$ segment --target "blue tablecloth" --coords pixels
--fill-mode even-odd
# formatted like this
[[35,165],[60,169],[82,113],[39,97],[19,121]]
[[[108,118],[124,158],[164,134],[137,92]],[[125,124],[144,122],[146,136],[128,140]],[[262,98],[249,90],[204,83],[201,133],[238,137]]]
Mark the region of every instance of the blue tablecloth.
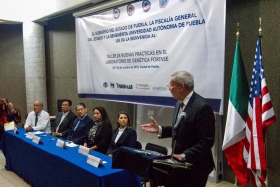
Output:
[[5,168],[10,171],[13,171],[34,187],[88,187],[136,187],[141,186],[139,177],[131,172],[121,169],[111,169],[112,162],[112,158],[92,150],[92,155],[93,155],[107,162],[106,164],[97,168],[87,163],[86,164],[87,156],[78,153],[78,147],[71,148],[67,147],[63,149],[56,146],[57,138],[50,135],[43,134],[39,135],[44,143],[36,144],[30,139],[26,138],[24,134],[26,134],[25,130],[21,127],[16,135],[12,130],[5,131],[1,141],[0,146],[6,158],[6,164]]

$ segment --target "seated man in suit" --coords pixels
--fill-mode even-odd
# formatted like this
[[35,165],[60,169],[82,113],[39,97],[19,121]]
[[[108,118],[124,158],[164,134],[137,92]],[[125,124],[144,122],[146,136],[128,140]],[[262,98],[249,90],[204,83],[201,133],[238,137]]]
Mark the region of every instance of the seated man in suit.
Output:
[[67,140],[76,144],[81,145],[83,144],[89,130],[93,125],[94,122],[93,121],[87,114],[87,109],[85,104],[84,103],[80,103],[76,105],[76,110],[78,117],[74,122],[73,125],[72,129],[67,138]]
[[56,117],[55,122],[55,131],[53,132],[52,133],[53,136],[60,137],[64,139],[66,139],[72,128],[74,121],[77,117],[71,110],[72,105],[72,101],[67,99],[64,99],[62,102],[61,106],[62,112],[59,112]]
[[40,101],[35,101],[34,106],[34,111],[32,111],[28,114],[25,125],[24,126],[25,130],[28,132],[35,130],[43,131],[44,132],[48,134],[52,133],[51,132],[50,124],[49,113],[43,110],[43,103]]

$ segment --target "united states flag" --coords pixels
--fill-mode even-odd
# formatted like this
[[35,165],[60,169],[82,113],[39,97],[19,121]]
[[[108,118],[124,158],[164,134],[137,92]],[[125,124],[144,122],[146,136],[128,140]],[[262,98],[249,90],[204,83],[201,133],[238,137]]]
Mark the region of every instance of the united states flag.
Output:
[[244,151],[243,155],[247,162],[247,166],[249,174],[251,181],[254,186],[262,186],[267,184],[267,169],[265,147],[265,132],[268,126],[275,122],[276,120],[271,100],[266,83],[262,61],[261,36],[258,36],[257,46],[256,48],[252,78],[250,89],[250,93],[248,107],[247,123],[246,134],[246,139]]

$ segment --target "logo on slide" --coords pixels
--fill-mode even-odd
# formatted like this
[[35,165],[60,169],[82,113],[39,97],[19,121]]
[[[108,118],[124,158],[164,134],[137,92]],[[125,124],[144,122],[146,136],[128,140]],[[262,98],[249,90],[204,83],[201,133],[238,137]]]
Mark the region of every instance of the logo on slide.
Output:
[[106,82],[104,82],[103,85],[103,87],[107,88],[108,87],[108,83]]
[[122,84],[116,83],[117,87],[117,88],[124,89],[133,89],[133,86],[132,85]]
[[168,0],[159,0],[159,4],[160,8],[165,8],[167,6],[168,2]]
[[143,10],[144,12],[148,12],[150,10],[151,6],[151,5],[150,1],[146,0],[143,0],[142,5]]
[[165,87],[153,87],[152,89],[156,91],[166,91],[169,90]]
[[115,87],[115,84],[114,83],[110,83],[110,87],[113,88]]
[[116,9],[113,10],[113,14],[115,19],[118,19],[120,15],[120,10],[116,8]]
[[149,90],[150,88],[149,84],[145,84],[147,83],[143,84],[136,84],[136,89],[142,89]]
[[129,16],[133,15],[133,14],[135,10],[134,6],[132,5],[128,5],[127,8],[127,13]]

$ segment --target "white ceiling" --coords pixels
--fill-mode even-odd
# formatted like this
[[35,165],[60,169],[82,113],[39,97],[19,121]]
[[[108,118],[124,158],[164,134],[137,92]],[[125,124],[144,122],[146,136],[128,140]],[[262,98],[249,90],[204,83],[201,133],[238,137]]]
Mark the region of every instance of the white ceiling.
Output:
[[21,23],[26,21],[47,20],[48,17],[72,10],[79,7],[91,4],[98,4],[107,0],[0,0],[0,20],[2,24]]

